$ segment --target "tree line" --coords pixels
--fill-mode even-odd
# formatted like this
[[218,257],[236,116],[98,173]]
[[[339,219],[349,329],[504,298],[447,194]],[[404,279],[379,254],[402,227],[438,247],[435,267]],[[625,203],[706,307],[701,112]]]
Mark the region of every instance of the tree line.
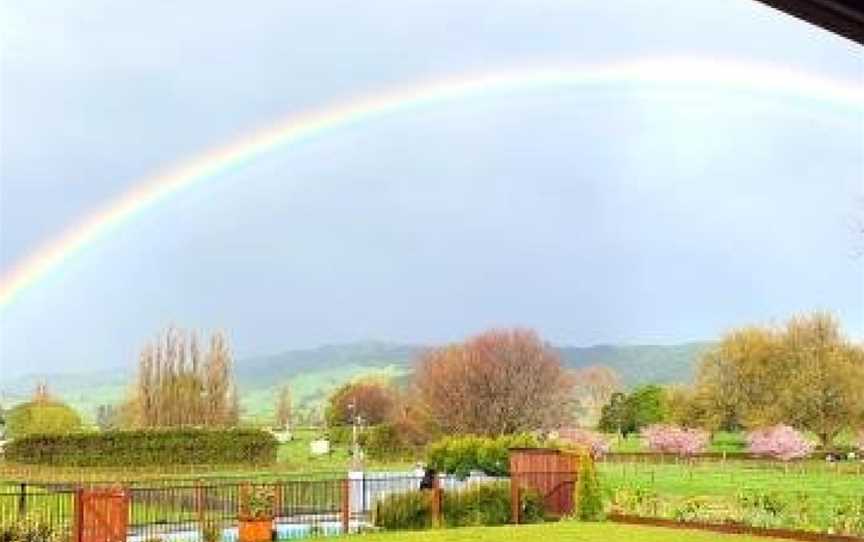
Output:
[[[614,371],[598,365],[575,370],[565,367],[556,351],[533,330],[522,328],[492,329],[455,343],[425,350],[418,358],[408,381],[398,385],[382,379],[365,378],[339,386],[327,399],[323,420],[334,435],[357,420],[373,428],[366,437],[388,449],[417,446],[443,435],[473,435],[498,436],[587,425],[626,436],[660,422],[709,430],[750,430],[783,424],[816,434],[823,446],[830,446],[841,432],[864,425],[864,348],[842,334],[838,321],[829,314],[815,313],[792,318],[782,326],[750,326],[730,331],[700,357],[693,383],[678,386],[644,385],[626,392]],[[204,349],[196,334],[170,327],[141,349],[136,379],[129,396],[119,407],[102,407],[97,414],[101,426],[142,428],[190,426],[219,427],[234,425],[239,421],[239,396],[232,375],[233,357],[225,334],[213,333]],[[277,427],[290,427],[296,415],[288,386],[280,388],[274,401],[274,420]],[[44,389],[34,402],[46,401]]]

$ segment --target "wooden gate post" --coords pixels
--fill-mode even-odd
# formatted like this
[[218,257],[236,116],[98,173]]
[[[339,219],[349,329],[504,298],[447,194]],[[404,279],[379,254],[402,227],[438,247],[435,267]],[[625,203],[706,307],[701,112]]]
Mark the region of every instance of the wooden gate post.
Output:
[[433,479],[432,508],[433,526],[439,528],[443,526],[443,491],[439,474],[436,472]]
[[521,519],[521,491],[516,476],[511,474],[511,519],[512,523],[518,525]]
[[350,523],[350,487],[349,480],[346,478],[341,480],[341,516],[342,534],[344,535],[349,533]]
[[75,542],[83,542],[84,536],[83,529],[84,531],[83,488],[79,485],[76,489],[74,495],[74,501],[73,540]]
[[440,528],[443,523],[442,503],[443,499],[443,490],[439,487],[434,487],[429,490],[425,490],[429,498],[431,522],[434,528]]

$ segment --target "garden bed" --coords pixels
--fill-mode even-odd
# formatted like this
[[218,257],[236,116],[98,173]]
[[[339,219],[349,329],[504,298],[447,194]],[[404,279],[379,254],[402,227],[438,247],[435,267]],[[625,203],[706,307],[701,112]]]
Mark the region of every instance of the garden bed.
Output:
[[841,535],[784,529],[754,527],[737,523],[713,523],[682,521],[658,518],[652,518],[619,514],[612,514],[607,517],[611,522],[639,525],[653,526],[677,529],[700,530],[725,534],[750,535],[808,542],[864,542],[864,538],[846,535]]

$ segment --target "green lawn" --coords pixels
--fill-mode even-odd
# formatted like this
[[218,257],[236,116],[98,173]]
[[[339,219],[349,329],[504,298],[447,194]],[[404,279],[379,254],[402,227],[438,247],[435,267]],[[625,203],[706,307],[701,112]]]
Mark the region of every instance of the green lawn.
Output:
[[617,463],[600,463],[599,470],[603,485],[610,488],[639,486],[652,489],[661,495],[678,496],[714,496],[721,495],[734,496],[745,490],[768,492],[793,493],[804,492],[815,498],[864,495],[864,463],[853,463],[827,464],[822,461],[812,461],[784,466],[780,464],[757,461],[705,461],[692,464],[670,460],[666,463],[642,463],[634,461]]
[[726,542],[766,542],[771,539],[757,537],[724,535],[715,533],[623,525],[610,523],[589,523],[561,522],[563,523],[517,526],[449,529],[417,532],[395,532],[367,535],[360,538],[342,537],[335,540],[362,540],[362,542],[462,542],[466,541],[489,542]]
[[849,524],[850,517],[860,518],[864,499],[864,466],[860,463],[827,464],[822,461],[812,461],[785,466],[780,464],[754,461],[710,461],[691,465],[686,462],[659,464],[633,462],[600,464],[599,471],[606,498],[617,511],[628,514],[695,521],[722,522],[729,520],[742,521],[756,526],[792,528],[811,531],[861,533],[861,523]]

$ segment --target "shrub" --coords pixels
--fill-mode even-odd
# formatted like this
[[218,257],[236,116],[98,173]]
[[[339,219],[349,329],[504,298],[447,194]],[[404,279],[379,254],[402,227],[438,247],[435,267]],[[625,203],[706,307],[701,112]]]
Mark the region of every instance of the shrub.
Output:
[[275,461],[278,443],[269,432],[249,429],[206,430],[202,429],[168,429],[160,430],[113,431],[101,433],[82,433],[67,435],[34,435],[12,441],[5,448],[6,459],[17,463],[77,466],[122,466],[188,464],[265,464]]
[[831,527],[834,532],[839,533],[856,536],[864,535],[864,496],[860,496],[855,498],[841,500],[830,512]]
[[813,444],[800,432],[791,427],[784,425],[779,425],[753,431],[747,434],[749,452],[753,454],[767,456],[784,461],[808,457],[813,449]]
[[248,486],[241,488],[240,499],[240,515],[243,520],[256,520],[269,519],[272,517],[275,498],[275,491],[273,487],[269,486]]
[[789,505],[779,492],[757,492],[752,491],[739,494],[738,505],[741,517],[746,524],[758,527],[769,528],[776,528],[784,526],[786,511]]
[[202,534],[201,538],[203,542],[222,542],[223,536],[222,529],[218,523],[213,521],[208,521],[202,527]]
[[599,521],[603,519],[603,506],[601,489],[594,461],[586,455],[582,458],[579,475],[576,514],[579,520],[584,521]]
[[427,457],[430,467],[440,472],[446,472],[462,478],[466,477],[473,471],[481,471],[490,476],[505,476],[509,474],[509,460],[510,448],[531,448],[540,446],[538,440],[530,434],[502,436],[493,438],[470,435],[446,437],[434,443],[428,448]]
[[692,456],[704,451],[709,441],[709,434],[703,430],[686,428],[672,425],[656,424],[643,429],[642,434],[646,439],[649,449],[654,452],[674,454],[680,456]]
[[712,521],[707,513],[707,503],[704,498],[692,497],[688,497],[678,506],[673,509],[672,514],[673,519],[680,522]]
[[[511,521],[511,490],[509,482],[503,482],[483,483],[461,490],[445,491],[443,495],[442,511],[444,524],[448,527],[505,525]],[[375,525],[387,529],[426,529],[432,526],[430,494],[421,490],[404,493],[394,493],[383,498],[376,503],[373,519]],[[526,523],[542,521],[544,514],[543,500],[536,491],[524,491],[520,499],[521,519]]]
[[467,489],[445,493],[443,511],[445,524],[449,526],[478,526],[501,525],[509,523],[512,517],[510,484],[506,482],[483,484]]
[[403,493],[395,493],[385,496],[376,503],[372,521],[376,526],[386,529],[426,529],[432,527],[431,514],[431,504],[427,493],[419,491]]
[[61,542],[64,538],[62,533],[58,531],[49,523],[30,518],[25,518],[14,523],[4,524],[0,525],[0,542]]

